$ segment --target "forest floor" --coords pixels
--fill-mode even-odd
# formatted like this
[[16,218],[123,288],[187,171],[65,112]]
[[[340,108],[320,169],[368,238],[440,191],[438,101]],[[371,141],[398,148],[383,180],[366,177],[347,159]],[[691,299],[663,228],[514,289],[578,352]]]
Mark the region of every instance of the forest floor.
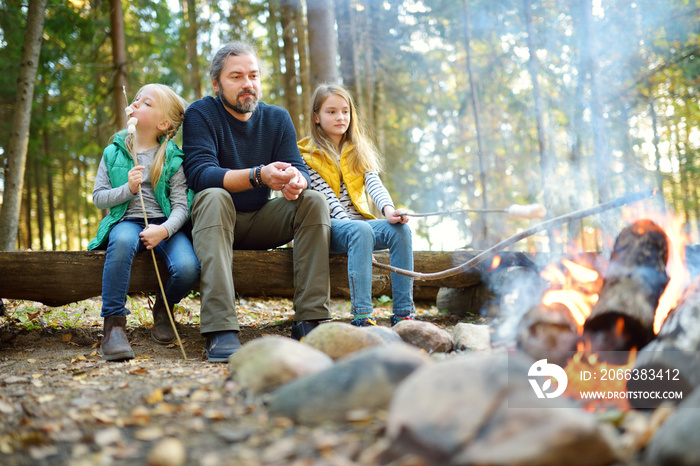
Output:
[[[207,363],[204,351],[204,341],[199,332],[199,301],[197,297],[186,298],[176,309],[180,335],[187,357],[185,361],[179,346],[157,346],[150,339],[151,316],[147,297],[132,297],[127,327],[136,358],[126,362],[108,363],[102,360],[99,350],[102,328],[99,298],[54,308],[27,301],[6,301],[0,324],[0,465],[180,464],[213,465],[334,465],[373,464],[372,458],[382,447],[385,413],[360,416],[346,423],[313,428],[292,425],[288,420],[268,417],[262,399],[246,396],[229,377],[228,364]],[[237,304],[242,329],[239,336],[243,343],[265,335],[291,335],[292,302],[285,299],[241,299]],[[449,330],[460,320],[417,302],[417,317]],[[332,300],[333,320],[350,322],[349,301]],[[382,300],[375,302],[379,325],[389,326],[391,303]],[[408,459],[404,464],[422,464]]]

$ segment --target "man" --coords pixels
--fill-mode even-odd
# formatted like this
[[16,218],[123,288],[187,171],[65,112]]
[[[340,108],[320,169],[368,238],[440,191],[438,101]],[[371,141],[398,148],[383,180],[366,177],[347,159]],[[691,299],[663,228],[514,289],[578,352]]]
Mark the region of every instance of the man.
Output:
[[[241,347],[237,335],[239,325],[236,314],[232,266],[233,249],[266,249],[281,246],[294,239],[294,318],[291,336],[299,340],[323,320],[330,319],[329,300],[330,291],[328,254],[330,237],[330,223],[327,203],[320,193],[307,189],[310,179],[297,147],[295,130],[289,115],[284,109],[261,102],[261,67],[254,48],[245,42],[233,42],[221,47],[212,60],[210,74],[216,97],[206,97],[192,103],[187,109],[183,126],[184,169],[190,186],[196,193],[192,207],[193,245],[201,266],[200,289],[202,302],[200,332],[206,337],[206,352],[209,361],[222,362]],[[269,199],[271,190],[280,191],[284,197]]]

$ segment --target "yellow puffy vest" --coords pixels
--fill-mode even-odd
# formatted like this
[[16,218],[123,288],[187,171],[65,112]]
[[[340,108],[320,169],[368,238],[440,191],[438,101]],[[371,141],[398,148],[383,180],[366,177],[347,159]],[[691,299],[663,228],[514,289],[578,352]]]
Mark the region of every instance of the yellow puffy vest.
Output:
[[353,171],[349,165],[348,159],[348,155],[355,149],[353,143],[345,143],[343,149],[340,161],[340,172],[337,166],[330,157],[316,146],[311,137],[306,137],[298,142],[298,147],[302,156],[307,164],[323,178],[337,196],[340,196],[341,180],[345,182],[349,195],[354,206],[358,212],[368,219],[375,219],[376,217],[370,213],[369,203],[365,194],[364,173],[358,173]]

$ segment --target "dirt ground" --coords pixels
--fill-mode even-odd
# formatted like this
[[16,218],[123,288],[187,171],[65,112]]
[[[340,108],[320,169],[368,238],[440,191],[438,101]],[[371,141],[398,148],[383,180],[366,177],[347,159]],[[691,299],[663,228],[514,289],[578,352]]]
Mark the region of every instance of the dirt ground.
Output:
[[[382,447],[383,414],[360,416],[348,423],[311,428],[292,425],[288,420],[268,418],[263,398],[253,398],[243,393],[229,377],[227,364],[207,363],[198,324],[199,300],[195,297],[184,300],[176,311],[180,336],[188,359],[184,360],[178,345],[158,346],[150,340],[150,315],[147,298],[137,297],[132,300],[127,333],[137,358],[126,362],[106,363],[98,353],[103,321],[99,316],[99,298],[59,308],[49,308],[40,304],[23,301],[6,301],[0,324],[0,465],[106,464],[285,465],[333,465],[372,464],[372,455]],[[242,326],[240,336],[242,343],[266,335],[289,335],[291,327],[291,301],[252,299],[237,303]],[[448,330],[459,320],[439,312],[433,307],[418,305],[418,319],[431,321]],[[335,320],[350,321],[349,302],[333,300],[332,310]],[[378,302],[379,325],[389,326],[390,304]]]

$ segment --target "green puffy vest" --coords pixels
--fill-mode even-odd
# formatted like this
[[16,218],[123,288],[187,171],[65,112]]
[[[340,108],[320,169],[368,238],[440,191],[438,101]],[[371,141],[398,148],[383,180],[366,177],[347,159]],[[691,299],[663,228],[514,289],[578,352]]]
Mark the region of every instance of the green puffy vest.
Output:
[[[125,144],[126,131],[121,131],[115,135],[113,142],[103,150],[103,158],[107,167],[111,186],[118,187],[128,183],[128,173],[134,166],[134,162]],[[184,152],[172,141],[167,142],[163,171],[155,189],[154,195],[165,216],[169,216],[171,212],[170,193],[170,179],[177,171],[184,161]],[[107,216],[102,219],[99,225],[96,237],[89,243],[88,250],[103,249],[106,245],[109,233],[114,225],[123,217],[128,207],[129,201],[111,208]],[[187,195],[189,209],[195,193],[188,188]]]

